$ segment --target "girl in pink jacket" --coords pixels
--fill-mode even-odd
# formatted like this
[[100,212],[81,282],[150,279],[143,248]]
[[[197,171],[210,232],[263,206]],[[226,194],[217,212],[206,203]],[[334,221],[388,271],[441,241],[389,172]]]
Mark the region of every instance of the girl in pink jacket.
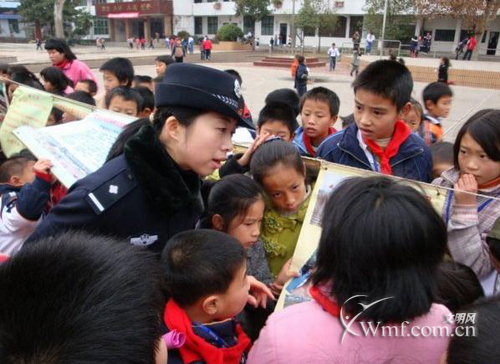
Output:
[[48,40],[45,44],[45,48],[48,52],[48,54],[53,66],[61,69],[64,73],[73,83],[75,85],[82,80],[90,79],[97,83],[97,79],[96,78],[90,69],[84,62],[77,60],[76,56],[71,50],[66,41],[56,38]]
[[451,313],[446,307],[436,303],[436,273],[446,247],[446,229],[442,219],[427,200],[415,189],[385,177],[358,178],[348,179],[334,190],[325,207],[322,224],[323,230],[318,249],[316,266],[312,274],[311,301],[293,305],[271,315],[249,355],[247,364],[342,363],[402,363],[438,363],[445,351],[449,336],[453,333],[454,326],[445,322]]

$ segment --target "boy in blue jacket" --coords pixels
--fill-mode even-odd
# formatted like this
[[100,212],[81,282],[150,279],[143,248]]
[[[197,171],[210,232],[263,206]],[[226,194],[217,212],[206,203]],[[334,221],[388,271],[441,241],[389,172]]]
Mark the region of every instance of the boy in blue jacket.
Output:
[[355,98],[355,104],[354,113],[355,123],[344,130],[327,138],[319,147],[317,151],[317,156],[328,161],[363,169],[371,170],[385,174],[427,182],[432,181],[432,157],[429,149],[421,138],[411,132],[401,119],[411,108],[410,100],[413,87],[413,82],[410,71],[403,65],[397,62],[384,60],[371,63],[363,70],[353,83]]

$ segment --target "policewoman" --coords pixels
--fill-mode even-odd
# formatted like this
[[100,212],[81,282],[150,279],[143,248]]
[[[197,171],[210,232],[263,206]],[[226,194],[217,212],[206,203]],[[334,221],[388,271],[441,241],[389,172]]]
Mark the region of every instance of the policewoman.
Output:
[[161,252],[167,240],[178,232],[194,228],[203,207],[200,193],[201,177],[209,175],[221,166],[232,146],[231,137],[237,126],[253,128],[253,124],[242,117],[244,104],[238,81],[230,74],[210,68],[189,64],[171,64],[164,81],[156,86],[156,102],[157,110],[151,123],[143,126],[125,145],[123,154],[109,161],[98,170],[74,184],[67,195],[53,208],[26,243],[35,244],[37,239],[72,229],[85,230],[92,233],[111,235],[128,240],[131,244],[145,246],[156,252]]

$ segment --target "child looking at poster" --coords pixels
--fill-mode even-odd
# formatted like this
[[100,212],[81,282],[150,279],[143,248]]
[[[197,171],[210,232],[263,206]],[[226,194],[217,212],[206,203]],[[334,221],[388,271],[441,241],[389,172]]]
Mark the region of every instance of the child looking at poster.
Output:
[[143,109],[143,100],[140,94],[135,90],[128,87],[119,86],[113,89],[107,94],[105,99],[106,109],[119,113],[125,114],[131,116],[138,116],[139,112]]

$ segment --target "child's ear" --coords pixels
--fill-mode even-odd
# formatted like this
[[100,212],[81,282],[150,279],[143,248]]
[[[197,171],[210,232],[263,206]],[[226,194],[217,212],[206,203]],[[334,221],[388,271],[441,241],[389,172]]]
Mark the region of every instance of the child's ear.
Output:
[[427,110],[433,106],[435,104],[431,101],[433,100],[426,100],[424,103],[425,109],[427,109]]
[[295,138],[296,134],[294,131],[293,133],[291,133],[290,137],[289,142],[293,142]]
[[338,115],[333,115],[335,116],[332,116],[330,120],[331,120],[331,126],[333,127],[337,121],[338,119]]
[[221,215],[219,214],[214,214],[211,219],[212,225],[216,230],[220,231],[224,231],[224,221]]
[[409,102],[407,102],[402,108],[398,116],[400,120],[402,118],[404,119],[409,113],[412,109],[412,104]]
[[208,297],[203,300],[202,305],[203,312],[207,314],[212,316],[214,315],[218,312],[220,305],[220,301],[218,296],[217,295],[213,295]]
[[150,114],[152,114],[152,110],[149,108],[144,108],[140,113],[139,111],[138,117],[142,118],[149,117]]
[[13,186],[20,186],[22,184],[19,176],[13,175],[15,176],[11,176],[9,180],[9,184]]

